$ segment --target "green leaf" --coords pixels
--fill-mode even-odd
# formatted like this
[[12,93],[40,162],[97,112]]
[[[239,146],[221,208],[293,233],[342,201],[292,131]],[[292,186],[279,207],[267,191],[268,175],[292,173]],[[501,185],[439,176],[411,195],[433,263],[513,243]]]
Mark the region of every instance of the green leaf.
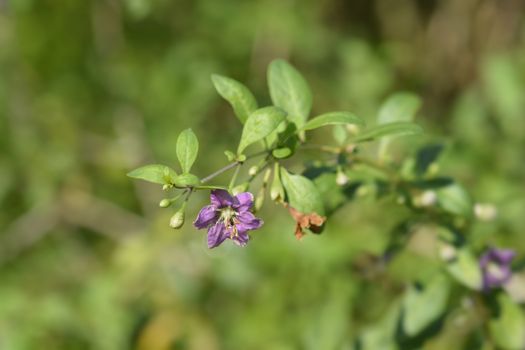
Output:
[[243,152],[246,147],[262,139],[267,136],[278,127],[281,122],[286,118],[286,112],[279,108],[271,106],[272,107],[265,107],[257,110],[249,116],[244,126],[238,150],[239,154]]
[[179,175],[175,178],[175,182],[173,183],[177,186],[182,187],[192,186],[191,187],[200,185],[200,179],[196,176],[192,174],[187,173]]
[[418,334],[444,313],[449,295],[450,289],[450,281],[446,276],[440,273],[434,276],[427,284],[420,288],[414,286],[410,287],[405,296],[403,303],[403,328],[406,334],[410,336],[414,336]]
[[472,212],[472,201],[467,191],[460,185],[456,183],[452,183],[451,185],[437,189],[436,192],[438,204],[441,208],[450,213],[458,215],[467,217],[471,216]]
[[345,144],[348,137],[348,133],[347,131],[343,125],[336,125],[333,129],[332,133],[334,139],[338,145],[343,145]]
[[228,160],[228,161],[232,162],[236,160],[236,154],[230,151],[226,150],[224,153],[226,156]]
[[176,151],[177,157],[181,166],[183,173],[188,173],[196,159],[198,153],[199,145],[198,140],[196,136],[191,129],[185,129],[178,137],[176,147]]
[[400,347],[396,343],[396,336],[402,305],[399,299],[392,303],[386,311],[381,318],[382,319],[377,320],[363,330],[359,338],[360,340],[360,349],[365,350],[400,350]]
[[378,125],[370,129],[366,130],[358,135],[355,140],[356,142],[371,141],[380,138],[388,136],[395,136],[412,135],[419,134],[423,132],[422,128],[416,124],[409,122],[395,122],[391,123]]
[[327,215],[329,215],[341,206],[349,199],[345,190],[352,192],[348,188],[338,185],[336,181],[336,174],[329,169],[325,171],[321,169],[315,169],[314,167],[313,171],[318,171],[321,173],[313,179],[312,179],[320,195],[323,202],[323,206]]
[[270,198],[274,201],[281,203],[283,202],[285,198],[285,194],[283,186],[280,177],[281,172],[280,171],[280,166],[278,162],[275,162],[274,165],[273,178],[272,183],[270,189]]
[[497,298],[499,311],[490,319],[489,326],[493,341],[500,348],[506,350],[519,350],[525,348],[525,318],[523,312],[518,304],[514,303],[505,293],[500,293]]
[[288,157],[292,155],[293,152],[292,149],[291,149],[287,147],[282,147],[284,148],[279,148],[272,151],[272,156],[275,158],[279,159],[283,159]]
[[309,87],[306,81],[300,73],[292,66],[287,62],[281,59],[271,61],[268,70],[268,81],[271,99],[274,105],[283,108],[288,114],[288,119],[296,124],[298,129],[304,125],[310,112],[312,104],[312,95]]
[[351,113],[347,112],[329,112],[316,117],[308,121],[302,128],[302,130],[310,130],[329,125],[348,124],[353,124],[361,126],[365,124],[363,120]]
[[392,95],[384,102],[379,111],[377,120],[378,124],[386,124],[396,122],[411,122],[414,118],[415,114],[421,105],[421,99],[416,95],[406,92],[400,92]]
[[249,89],[241,83],[233,79],[219,75],[213,73],[212,77],[212,81],[217,91],[223,98],[229,102],[232,107],[237,118],[244,124],[246,121],[249,115],[257,109],[257,103],[255,98]]
[[466,247],[456,248],[449,244],[441,245],[442,253],[445,249],[448,251],[454,256],[448,257],[441,257],[445,260],[447,271],[459,282],[467,287],[476,290],[480,290],[482,286],[482,275],[478,260],[476,258]]
[[167,166],[159,164],[151,164],[136,169],[128,173],[127,176],[130,177],[143,180],[154,183],[161,184],[173,184],[177,174],[174,170]]
[[436,162],[442,152],[445,146],[441,144],[430,144],[423,147],[417,152],[415,165],[415,169],[416,175],[420,177],[424,175],[432,164]]
[[317,188],[313,182],[304,176],[291,174],[283,168],[281,168],[281,180],[287,196],[287,200],[290,205],[297,210],[305,214],[316,213],[320,215],[324,215],[324,208],[321,196]]

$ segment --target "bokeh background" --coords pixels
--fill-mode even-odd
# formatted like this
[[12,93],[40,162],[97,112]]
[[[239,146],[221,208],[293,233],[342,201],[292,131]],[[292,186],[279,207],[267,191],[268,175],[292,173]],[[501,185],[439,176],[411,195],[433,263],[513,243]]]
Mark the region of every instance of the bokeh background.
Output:
[[[295,241],[292,221],[282,209],[269,202],[262,214],[267,223],[245,250],[226,244],[212,251],[206,249],[204,233],[187,225],[179,232],[167,226],[172,210],[157,208],[163,193],[157,186],[132,181],[124,175],[130,170],[151,161],[174,165],[176,135],[190,126],[200,138],[201,148],[194,172],[203,176],[227,163],[222,151],[235,148],[241,129],[229,106],[216,94],[210,80],[210,73],[225,74],[248,84],[262,105],[270,102],[266,87],[266,65],[274,58],[286,58],[302,71],[314,91],[314,111],[347,110],[372,121],[382,100],[392,92],[403,89],[419,94],[425,101],[416,121],[425,127],[427,139],[447,144],[440,170],[459,179],[479,202],[495,204],[499,212],[496,221],[475,224],[471,230],[482,241],[507,246],[525,252],[524,228],[525,220],[525,2],[521,0],[303,0],[263,1],[206,0],[184,1],[156,0],[2,0],[0,10],[0,349],[211,349],[354,349],[355,339],[382,320],[404,285],[435,266],[429,257],[410,250],[399,255],[388,266],[369,268],[369,259],[383,251],[390,231],[408,212],[393,203],[364,198],[348,204],[332,218],[324,234]],[[463,323],[446,322],[442,331],[416,346],[426,349],[474,349]],[[188,222],[207,199],[203,192],[190,203]]]

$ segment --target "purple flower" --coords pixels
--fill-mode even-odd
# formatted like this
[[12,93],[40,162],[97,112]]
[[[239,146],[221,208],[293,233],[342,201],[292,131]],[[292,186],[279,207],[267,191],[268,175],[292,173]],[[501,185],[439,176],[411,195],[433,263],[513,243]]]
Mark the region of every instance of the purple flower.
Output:
[[255,217],[250,211],[253,204],[253,195],[248,192],[244,192],[232,197],[226,190],[213,190],[211,193],[211,204],[202,208],[194,222],[194,226],[199,229],[208,228],[208,248],[213,248],[219,245],[228,238],[232,240],[239,246],[245,246],[250,238],[247,232],[261,227],[264,222],[260,219]]
[[509,281],[512,275],[510,264],[515,255],[515,251],[508,249],[501,249],[491,248],[481,257],[479,262],[483,276],[483,290],[485,291],[502,286]]

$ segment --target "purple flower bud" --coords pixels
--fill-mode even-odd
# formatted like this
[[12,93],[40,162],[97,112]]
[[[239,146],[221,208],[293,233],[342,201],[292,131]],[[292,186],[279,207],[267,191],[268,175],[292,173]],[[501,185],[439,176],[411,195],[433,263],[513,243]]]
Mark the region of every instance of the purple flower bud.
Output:
[[248,192],[244,192],[232,197],[226,190],[213,190],[211,193],[211,204],[202,208],[194,222],[194,226],[199,229],[208,229],[208,247],[213,248],[219,245],[227,239],[231,239],[235,243],[240,246],[245,246],[250,238],[247,232],[260,228],[264,222],[260,219],[255,217],[250,211],[253,204],[253,195]]
[[509,281],[512,275],[511,266],[510,268],[511,262],[515,255],[515,251],[508,249],[501,249],[491,248],[481,256],[479,263],[483,276],[483,290],[487,291],[491,289],[500,287]]

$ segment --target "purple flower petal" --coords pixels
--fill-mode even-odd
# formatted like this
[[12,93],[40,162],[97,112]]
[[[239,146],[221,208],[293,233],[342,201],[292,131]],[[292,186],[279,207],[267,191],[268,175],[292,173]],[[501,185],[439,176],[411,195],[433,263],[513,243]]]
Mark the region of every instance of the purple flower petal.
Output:
[[515,255],[515,252],[509,249],[499,249],[491,248],[481,257],[479,262],[483,275],[483,288],[485,291],[502,286],[510,280],[512,276],[512,272],[510,264]]
[[209,228],[207,238],[208,248],[213,248],[221,244],[225,239],[229,237],[229,233],[223,222],[217,222],[217,223]]
[[510,264],[515,255],[514,251],[510,249],[495,249],[491,251],[493,256],[493,259],[497,261],[502,264]]
[[239,232],[246,232],[252,230],[254,230],[260,228],[263,224],[263,220],[256,217],[251,213],[251,212],[247,211],[246,212],[242,212],[236,217],[237,223],[236,221],[236,226]]
[[234,199],[227,191],[218,189],[220,190],[215,190],[211,191],[211,197],[210,195],[212,205],[216,207],[216,208],[220,208],[233,205],[234,201]]
[[237,235],[232,238],[233,242],[239,246],[243,247],[246,246],[250,238],[248,234],[245,232],[240,232],[239,230],[238,235]]
[[193,224],[196,228],[201,229],[206,228],[211,225],[215,223],[218,219],[218,214],[215,206],[211,205],[209,205],[202,208]]
[[492,288],[496,288],[501,286],[508,282],[512,276],[512,272],[510,268],[506,266],[502,266],[492,265],[494,266],[487,268],[489,269],[482,271],[484,272],[483,279],[484,290],[486,291]]
[[479,261],[479,264],[482,269],[486,267],[489,263],[491,260],[491,256],[490,252],[486,252],[486,253],[482,255]]
[[249,192],[243,192],[235,196],[235,203],[233,204],[233,208],[240,212],[248,211],[252,207],[254,198],[253,196],[254,195]]

